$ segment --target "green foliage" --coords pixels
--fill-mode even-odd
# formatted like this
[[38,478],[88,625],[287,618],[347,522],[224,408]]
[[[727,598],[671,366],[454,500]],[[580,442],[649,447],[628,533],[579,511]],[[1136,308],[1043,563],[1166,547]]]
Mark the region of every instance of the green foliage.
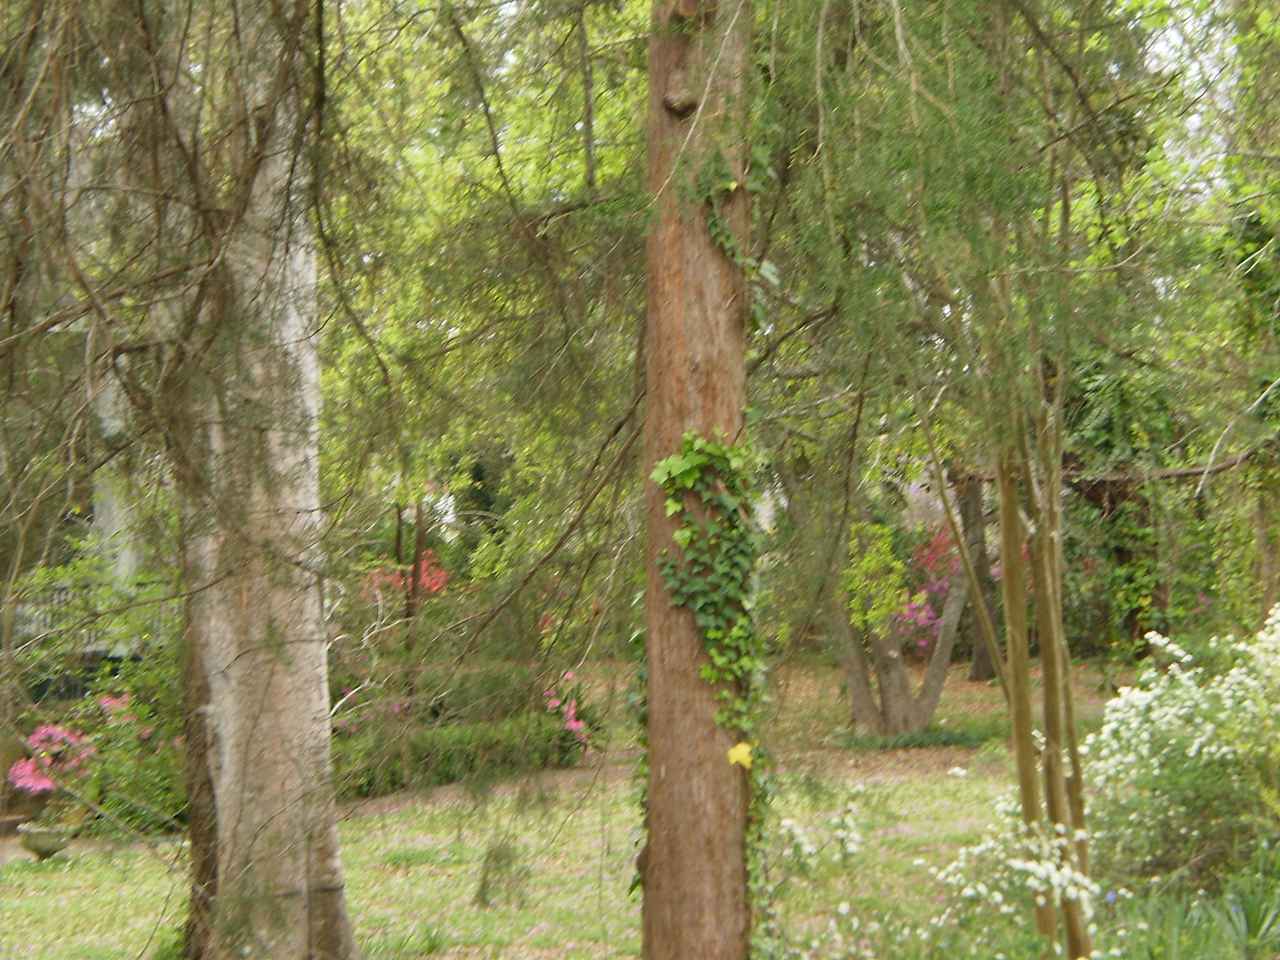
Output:
[[960,747],[977,748],[989,743],[1001,741],[1010,737],[1011,727],[1007,718],[995,716],[979,716],[960,724],[949,726],[932,725],[921,731],[888,736],[847,733],[840,738],[840,745],[849,749],[877,751],[881,750],[914,749],[941,747]]
[[463,781],[488,781],[541,768],[571,765],[581,753],[581,745],[565,731],[556,717],[537,713],[528,713],[497,721],[425,726],[394,721],[370,721],[360,732],[334,738],[333,747],[336,783],[340,797],[373,797],[408,788],[422,788]]
[[883,523],[858,521],[851,525],[849,540],[850,561],[843,574],[843,584],[848,600],[848,607],[853,625],[862,635],[884,631],[893,617],[908,602],[907,580],[907,566],[895,555],[893,531]]
[[125,583],[115,573],[107,546],[92,538],[68,543],[73,557],[65,564],[40,568],[22,581],[21,593],[38,605],[57,597],[47,634],[23,646],[17,665],[35,703],[24,722],[30,726],[43,722],[66,723],[88,735],[95,751],[89,778],[80,787],[77,816],[86,832],[110,835],[177,831],[185,821],[186,806],[181,675],[181,625],[177,602],[164,599],[173,594],[174,584],[141,576]]
[[762,646],[753,628],[751,618],[756,537],[750,517],[751,502],[747,471],[749,456],[745,450],[690,434],[686,434],[681,452],[656,463],[650,478],[665,491],[667,516],[679,516],[680,524],[673,535],[680,556],[664,549],[658,566],[675,605],[689,609],[704,639],[709,661],[702,667],[702,678],[713,686],[722,705],[716,720],[720,725],[747,740],[755,739],[757,711],[762,694],[765,666]]
[[415,960],[440,953],[449,946],[449,938],[440,928],[433,926],[423,926],[412,932],[379,937],[366,945],[364,953],[371,960]]
[[147,704],[135,700],[134,714],[111,719],[93,736],[96,750],[93,783],[93,801],[103,816],[91,824],[94,831],[117,834],[123,831],[153,832],[175,832],[186,822],[186,794],[184,753],[179,735],[172,732],[175,714],[162,712]]
[[466,861],[469,853],[462,845],[455,843],[444,847],[414,847],[397,849],[390,852],[385,856],[383,862],[389,867],[408,870],[426,866],[442,867],[455,865]]
[[536,674],[530,666],[507,662],[502,662],[471,669],[459,669],[456,664],[427,665],[414,681],[415,697],[411,708],[413,715],[424,721],[438,725],[489,722],[507,719],[541,705]]
[[665,549],[659,556],[658,567],[673,604],[689,609],[700,632],[708,659],[701,669],[701,678],[712,686],[721,704],[715,721],[742,740],[729,751],[728,763],[740,765],[751,782],[746,843],[748,876],[753,918],[753,949],[765,952],[776,939],[769,899],[765,865],[764,825],[773,791],[767,756],[759,745],[759,720],[764,697],[765,664],[763,644],[752,622],[754,565],[758,547],[753,521],[749,474],[751,459],[748,449],[705,438],[691,432],[685,435],[680,452],[656,463],[649,478],[665,492],[667,515],[680,517],[672,538],[679,549],[678,556]]

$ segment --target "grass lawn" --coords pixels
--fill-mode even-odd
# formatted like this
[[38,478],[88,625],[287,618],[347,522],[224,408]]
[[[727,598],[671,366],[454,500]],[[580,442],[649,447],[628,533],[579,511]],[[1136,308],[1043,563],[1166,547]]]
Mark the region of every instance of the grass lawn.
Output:
[[[639,828],[630,750],[623,736],[614,735],[615,749],[572,771],[552,771],[483,791],[452,787],[376,800],[348,809],[341,830],[353,922],[368,960],[408,960],[420,957],[633,957],[639,953],[639,897],[630,893]],[[867,917],[925,918],[935,911],[940,893],[927,871],[976,838],[991,816],[993,801],[1011,782],[998,687],[965,683],[959,668],[954,673],[935,729],[969,731],[969,736],[939,738],[950,746],[877,750],[849,743],[838,671],[815,663],[781,670],[769,738],[781,762],[778,814],[821,837],[824,825],[859,785],[864,847],[845,865],[827,859],[808,875],[790,877],[779,893],[783,920],[795,930],[816,925],[842,900]],[[185,865],[178,843],[111,845],[87,842],[42,864],[17,856],[0,865],[0,960],[111,960],[172,957],[185,909]],[[1088,677],[1080,685],[1082,715],[1095,718],[1101,702]]]

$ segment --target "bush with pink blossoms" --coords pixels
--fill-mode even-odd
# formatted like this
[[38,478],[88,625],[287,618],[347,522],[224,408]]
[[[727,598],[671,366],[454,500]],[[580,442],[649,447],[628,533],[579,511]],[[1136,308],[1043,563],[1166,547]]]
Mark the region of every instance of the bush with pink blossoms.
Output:
[[548,712],[560,714],[566,734],[573,737],[584,749],[590,745],[592,732],[595,724],[589,715],[590,711],[584,705],[583,691],[573,671],[567,671],[562,674],[558,683],[544,691],[544,702]]
[[14,762],[7,772],[7,781],[19,792],[33,797],[48,798],[39,819],[49,823],[82,821],[86,810],[80,802],[81,790],[86,782],[90,761],[95,755],[95,748],[81,732],[55,724],[41,724],[22,742],[29,755]]

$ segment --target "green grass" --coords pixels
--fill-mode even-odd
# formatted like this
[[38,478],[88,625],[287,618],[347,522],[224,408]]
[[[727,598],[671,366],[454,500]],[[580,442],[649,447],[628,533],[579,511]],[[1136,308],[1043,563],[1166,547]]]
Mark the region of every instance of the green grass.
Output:
[[[626,770],[612,769],[606,783],[572,772],[554,800],[530,804],[528,792],[509,787],[479,804],[460,790],[442,791],[439,799],[410,802],[396,812],[349,818],[341,827],[351,911],[361,945],[370,960],[483,956],[591,958],[639,956],[639,899],[629,894],[640,822]],[[154,935],[151,957],[162,958],[183,918],[186,864],[172,845],[160,856],[139,848],[79,852],[43,863],[13,861],[0,867],[0,954],[44,960],[121,960],[143,956],[142,947]],[[931,908],[927,871],[914,860],[937,864],[975,835],[1003,778],[979,776],[959,780],[943,775],[870,788],[867,805],[873,831],[855,872],[824,865],[810,877],[789,883],[781,900],[786,912],[802,921],[842,898],[870,911],[912,912]],[[782,777],[777,814],[817,825],[848,796],[853,780],[811,774]],[[485,870],[494,871],[487,896],[480,896]]]
[[878,736],[848,732],[838,738],[839,745],[847,749],[868,750],[917,749],[951,746],[977,748],[989,742],[1005,740],[1010,736],[1011,726],[1006,717],[991,715],[968,715],[952,725],[933,724],[921,731],[890,736]]
[[[630,775],[630,744],[619,727],[612,754],[597,768],[535,773],[497,786],[454,786],[370,806],[356,807],[340,826],[352,921],[367,960],[415,960],[419,958],[613,958],[639,955],[639,898],[629,894],[641,825]],[[997,797],[1012,784],[1000,690],[981,684],[951,683],[935,726],[916,739],[877,741],[848,736],[837,671],[807,667],[793,674],[782,690],[769,737],[782,760],[774,813],[797,824],[820,842],[830,835],[829,820],[854,795],[864,844],[849,862],[822,855],[809,870],[787,872],[780,838],[771,856],[779,913],[787,930],[804,934],[822,929],[842,901],[860,917],[920,923],[939,912],[941,893],[930,873],[983,833]],[[0,866],[0,960],[176,960],[186,895],[186,864],[180,844],[164,842],[151,846],[82,845],[43,864],[17,859]],[[1272,885],[1231,888],[1234,899],[1192,910],[1157,898],[1104,908],[1101,919],[1115,929],[1146,924],[1156,938],[1167,925],[1182,949],[1133,937],[1128,957],[1270,957],[1264,953],[1206,952],[1205,943],[1238,927],[1268,943],[1279,928]],[[1085,724],[1097,723],[1101,700],[1080,698]],[[932,956],[919,946],[887,953],[907,960]]]

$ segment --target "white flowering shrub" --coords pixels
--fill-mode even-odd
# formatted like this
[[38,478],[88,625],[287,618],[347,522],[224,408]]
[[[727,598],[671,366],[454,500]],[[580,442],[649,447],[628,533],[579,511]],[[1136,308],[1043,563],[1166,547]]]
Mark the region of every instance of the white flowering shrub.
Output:
[[934,922],[935,938],[951,937],[953,955],[994,957],[997,942],[1005,956],[1036,956],[1039,949],[1031,919],[1033,906],[1048,904],[1058,907],[1069,901],[1081,902],[1086,917],[1091,917],[1100,892],[1097,884],[1074,867],[1069,848],[1076,838],[1047,824],[1025,825],[1021,820],[1017,800],[1011,794],[997,804],[997,819],[978,842],[962,849],[951,863],[932,873],[947,893],[947,905]]
[[1280,828],[1280,805],[1277,801],[1277,766],[1280,759],[1280,610],[1278,606],[1261,632],[1251,640],[1211,640],[1203,655],[1193,655],[1167,639],[1151,633],[1148,639],[1167,666],[1146,668],[1134,687],[1123,689],[1107,706],[1102,729],[1086,740],[1086,781],[1091,789],[1088,818],[1098,874],[1120,881],[1160,877],[1199,886],[1248,861],[1262,841]]

